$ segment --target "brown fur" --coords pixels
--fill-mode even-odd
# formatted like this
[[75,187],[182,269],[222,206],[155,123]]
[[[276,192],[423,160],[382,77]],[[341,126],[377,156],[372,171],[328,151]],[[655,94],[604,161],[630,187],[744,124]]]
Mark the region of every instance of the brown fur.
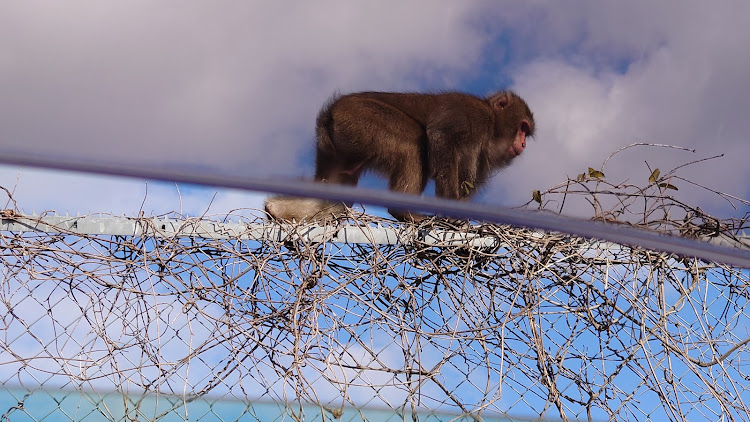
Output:
[[[525,149],[527,137],[533,136],[535,125],[533,115],[527,104],[513,92],[505,91],[483,98],[461,93],[424,94],[369,92],[357,93],[332,98],[317,117],[316,181],[349,185],[356,185],[364,170],[373,170],[389,178],[389,189],[402,193],[419,194],[423,192],[429,179],[435,179],[436,196],[451,199],[466,199],[497,170],[506,166]],[[272,204],[273,212],[266,208],[275,217],[284,219],[291,214],[304,219],[308,214],[317,215],[320,210],[316,206],[330,206],[329,201],[308,202],[304,208],[292,203]],[[421,220],[424,216],[400,210],[389,209],[390,213],[399,220]]]
[[335,219],[346,211],[344,204],[313,198],[302,198],[287,196],[276,196],[265,200],[265,209],[268,214],[277,219],[288,221],[305,222],[323,222]]

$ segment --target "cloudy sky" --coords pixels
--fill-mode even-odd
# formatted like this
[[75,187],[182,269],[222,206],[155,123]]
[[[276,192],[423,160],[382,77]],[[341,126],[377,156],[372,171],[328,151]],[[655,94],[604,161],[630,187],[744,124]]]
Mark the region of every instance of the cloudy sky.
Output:
[[[66,0],[0,3],[0,161],[5,153],[146,167],[174,168],[197,175],[221,173],[238,177],[310,178],[313,173],[314,117],[331,93],[364,90],[425,91],[460,90],[480,95],[511,87],[527,100],[535,114],[539,131],[521,159],[494,179],[477,201],[509,205],[525,203],[533,189],[545,189],[601,163],[613,150],[638,141],[696,148],[696,152],[637,147],[624,152],[605,169],[609,180],[646,184],[649,165],[663,169],[722,153],[725,157],[682,168],[680,175],[703,185],[745,198],[750,197],[750,119],[746,116],[750,110],[750,3],[745,0],[697,1],[445,1],[214,1]],[[11,165],[0,167],[0,186],[12,190],[20,208],[28,212],[44,210],[157,214],[174,210],[190,213],[223,212],[240,207],[260,208],[264,195],[204,188],[153,181],[72,174]],[[722,207],[713,196],[679,185],[688,202],[708,207]],[[384,186],[371,178],[367,186]]]

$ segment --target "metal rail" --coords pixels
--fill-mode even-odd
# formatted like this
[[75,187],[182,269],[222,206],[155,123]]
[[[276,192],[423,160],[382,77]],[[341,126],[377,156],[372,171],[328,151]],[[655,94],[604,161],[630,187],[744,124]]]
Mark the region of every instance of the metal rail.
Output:
[[191,237],[213,239],[228,239],[266,241],[283,241],[291,235],[303,241],[313,243],[328,242],[354,244],[360,243],[390,245],[412,243],[416,241],[422,244],[449,246],[464,245],[468,242],[472,247],[491,248],[499,246],[499,240],[495,237],[473,233],[436,229],[419,231],[416,227],[405,225],[401,227],[383,226],[365,226],[351,225],[333,226],[310,225],[290,226],[268,223],[223,222],[195,218],[176,219],[155,217],[149,218],[139,218],[108,216],[94,216],[24,215],[15,213],[9,214],[0,219],[0,231],[5,231],[22,233],[29,232],[57,233],[79,235],[141,236],[163,238]]

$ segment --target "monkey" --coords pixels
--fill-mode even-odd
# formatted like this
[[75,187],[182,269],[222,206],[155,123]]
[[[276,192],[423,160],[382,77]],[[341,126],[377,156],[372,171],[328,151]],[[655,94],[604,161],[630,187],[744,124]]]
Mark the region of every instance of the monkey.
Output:
[[[512,91],[500,91],[484,98],[457,92],[431,94],[411,93],[364,92],[332,97],[318,114],[316,122],[316,162],[315,181],[355,186],[364,171],[371,170],[386,176],[391,190],[409,194],[422,194],[429,179],[435,180],[435,196],[459,201],[469,198],[494,172],[507,166],[526,149],[526,138],[534,136],[535,124],[532,112],[526,102]],[[286,220],[296,219],[301,220],[314,219],[324,207],[328,216],[343,210],[343,204],[314,200],[295,203],[294,198],[285,197],[282,202],[272,198],[267,201],[266,210],[273,217]],[[389,208],[389,213],[398,220],[418,222],[428,216],[403,210]]]

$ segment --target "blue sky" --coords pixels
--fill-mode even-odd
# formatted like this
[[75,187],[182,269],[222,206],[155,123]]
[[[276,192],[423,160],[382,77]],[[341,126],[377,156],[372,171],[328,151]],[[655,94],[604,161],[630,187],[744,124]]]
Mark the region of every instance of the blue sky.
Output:
[[[537,135],[519,161],[493,179],[477,201],[507,205],[526,203],[534,189],[545,189],[603,162],[611,152],[634,142],[672,143],[698,152],[635,147],[620,154],[604,169],[609,180],[646,184],[650,167],[666,170],[686,162],[720,154],[725,157],[682,168],[680,176],[746,199],[749,195],[750,73],[750,4],[747,0],[691,1],[456,1],[452,0],[271,2],[214,0],[206,1],[86,0],[49,1],[27,0],[0,3],[0,161],[4,150],[143,166],[162,166],[193,171],[197,175],[218,171],[243,177],[276,175],[294,180],[313,176],[313,131],[316,112],[332,93],[366,90],[423,91],[460,90],[480,94],[511,87],[527,100],[536,115]],[[148,215],[176,211],[191,215],[224,213],[235,208],[262,208],[263,194],[214,189],[168,183],[1,166],[0,185],[12,191],[22,211],[98,212],[135,215],[141,209]],[[731,213],[715,196],[677,181],[682,199],[705,209]]]
[[[725,157],[684,168],[680,176],[740,197],[750,197],[748,161],[750,51],[747,47],[750,4],[745,1],[633,1],[616,3],[593,1],[447,1],[377,2],[324,0],[315,2],[201,1],[162,2],[73,0],[62,2],[33,0],[0,4],[0,152],[9,151],[121,163],[133,166],[169,166],[203,174],[219,171],[241,177],[276,176],[295,180],[313,176],[313,123],[318,109],[332,93],[365,90],[424,91],[459,90],[482,95],[503,88],[514,88],[533,108],[539,131],[522,158],[492,180],[477,201],[509,205],[525,203],[534,189],[545,189],[600,163],[613,151],[632,142],[651,142],[695,148],[697,153],[639,147],[620,154],[605,170],[609,180],[647,184],[648,166],[664,169],[720,153]],[[13,192],[24,211],[40,210],[157,214],[180,209],[190,214],[221,213],[239,207],[260,208],[265,195],[222,190],[182,187],[179,196],[173,183],[155,182],[140,180],[76,175],[0,166],[0,184]],[[731,212],[710,193],[682,184],[678,193],[685,201],[719,212]],[[370,178],[367,185],[384,186]]]

